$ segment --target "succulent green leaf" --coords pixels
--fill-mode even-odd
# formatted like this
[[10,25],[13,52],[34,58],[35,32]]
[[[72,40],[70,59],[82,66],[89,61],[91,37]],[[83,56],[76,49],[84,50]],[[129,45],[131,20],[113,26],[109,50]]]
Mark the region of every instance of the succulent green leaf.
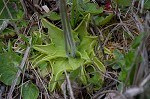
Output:
[[23,85],[22,91],[22,95],[23,99],[37,99],[39,94],[39,90],[37,86],[30,82],[26,83]]
[[[4,84],[9,85],[11,85],[14,80],[15,80],[17,72],[19,68],[19,66],[21,62],[21,57],[16,54],[17,53],[11,52],[8,52],[0,54],[0,82],[1,80]],[[20,82],[20,76],[17,83],[18,85]]]
[[50,12],[49,16],[47,17],[51,20],[52,20],[56,21],[61,19],[60,16],[61,15],[59,15],[55,12]]
[[103,12],[103,8],[101,7],[98,8],[98,5],[95,3],[86,3],[83,8],[83,10],[87,13],[95,14],[99,14]]
[[80,69],[81,71],[81,66],[71,72],[69,77],[71,78],[69,79],[73,81],[78,78],[79,75],[81,75]]
[[[63,31],[51,23],[49,22],[45,19],[44,20],[43,18],[42,23],[45,28],[48,28],[48,32],[52,43],[53,42],[55,44],[57,44],[57,46],[61,46],[60,45],[64,46],[64,40]],[[57,39],[56,40],[56,38],[57,38]]]
[[[53,44],[45,45],[35,45],[34,48],[35,49],[38,51],[43,52],[41,53],[46,54],[50,57],[49,58],[53,59],[51,58],[55,57],[53,58],[60,57],[68,57],[66,56],[65,47],[63,45],[59,46],[55,45],[55,44],[59,44],[57,43]],[[59,40],[57,41],[59,42]]]
[[145,35],[145,33],[142,33],[134,39],[131,45],[131,47],[132,49],[136,49],[140,44]]
[[110,22],[113,17],[113,14],[112,13],[110,14],[109,15],[105,17],[99,16],[95,16],[95,21],[97,26],[104,25],[105,25]]

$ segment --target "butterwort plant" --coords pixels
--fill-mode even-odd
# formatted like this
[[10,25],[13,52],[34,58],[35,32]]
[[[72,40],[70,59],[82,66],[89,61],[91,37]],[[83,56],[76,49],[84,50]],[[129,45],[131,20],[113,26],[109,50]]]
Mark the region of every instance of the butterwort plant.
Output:
[[[106,69],[104,65],[102,63],[96,56],[94,52],[94,48],[97,44],[98,37],[96,36],[92,36],[87,32],[87,28],[89,23],[90,18],[90,14],[87,14],[83,19],[79,25],[73,30],[71,30],[71,28],[66,12],[65,7],[60,10],[61,18],[62,20],[63,30],[57,27],[45,19],[43,17],[42,22],[43,27],[48,29],[48,33],[50,41],[51,41],[50,44],[42,45],[33,45],[33,48],[39,52],[38,54],[37,52],[37,57],[32,60],[32,64],[37,67],[41,64],[47,63],[45,66],[51,75],[49,83],[48,88],[50,91],[54,91],[56,88],[56,86],[61,86],[62,82],[62,78],[64,78],[64,72],[67,70],[68,74],[72,75],[71,73],[75,71],[79,72],[73,76],[79,77],[80,81],[83,85],[92,84],[95,89],[100,88],[103,82],[104,77],[103,79],[102,73],[105,73]],[[60,7],[63,1],[60,0],[60,6],[59,4]],[[94,73],[91,77],[90,72]],[[89,71],[90,68],[88,67],[93,67]]]

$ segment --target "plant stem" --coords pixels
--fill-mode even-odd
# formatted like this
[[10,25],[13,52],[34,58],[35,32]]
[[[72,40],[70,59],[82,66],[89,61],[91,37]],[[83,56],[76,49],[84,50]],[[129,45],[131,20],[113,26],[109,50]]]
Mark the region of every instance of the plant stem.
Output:
[[68,56],[75,57],[76,53],[76,48],[74,40],[72,35],[71,26],[69,20],[67,16],[67,12],[66,8],[67,10],[66,1],[64,0],[59,0],[59,6],[61,18],[62,24],[64,35],[65,43],[66,53]]

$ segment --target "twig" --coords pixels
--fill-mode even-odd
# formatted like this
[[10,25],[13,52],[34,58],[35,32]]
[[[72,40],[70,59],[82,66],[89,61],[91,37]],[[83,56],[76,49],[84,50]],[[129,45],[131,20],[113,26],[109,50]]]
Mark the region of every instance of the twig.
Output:
[[133,40],[134,38],[134,37],[130,31],[129,30],[125,23],[122,21],[121,17],[121,13],[119,7],[118,9],[118,14],[117,15],[119,19],[121,24],[122,24],[123,29],[132,37]]
[[31,0],[25,0],[25,2],[29,4],[29,7],[33,9],[34,12],[37,12],[41,15],[43,15],[41,11],[39,11],[35,5],[31,3]]
[[141,6],[140,13],[143,13],[144,5],[144,0],[141,0]]
[[9,20],[7,19],[5,20],[4,20],[0,27],[0,35],[3,31],[4,30],[5,30],[9,23]]
[[[21,70],[23,69],[24,66],[27,59],[30,49],[29,45],[26,50],[23,58],[21,64],[20,64],[20,69],[19,68],[16,76],[16,79],[13,82],[9,91],[9,93],[8,93],[8,99],[12,99],[12,94],[14,90],[17,83],[18,79],[21,73]],[[20,69],[21,69],[21,70]]]
[[25,5],[24,0],[20,0],[21,3],[25,14],[26,17],[27,15],[27,9]]
[[130,88],[125,91],[124,96],[127,98],[125,99],[129,99],[143,92],[144,91],[143,87],[133,87],[135,88]]
[[94,18],[92,17],[93,24],[94,26],[95,32],[99,34],[98,36],[98,40],[99,42],[100,48],[104,57],[104,60],[106,60],[106,55],[104,51],[104,47],[102,41],[100,37],[100,34],[102,34],[102,31],[98,31],[98,27],[96,25]]
[[[23,75],[22,74],[21,84],[23,84],[24,79],[25,75],[25,71],[26,69],[24,69],[22,73]],[[22,88],[21,86],[20,91],[20,98],[18,99],[21,99],[22,95],[23,86]],[[26,68],[28,66],[24,67]]]
[[109,38],[116,29],[117,31],[117,29],[120,25],[119,24],[115,26],[110,32],[107,36],[104,42],[103,46],[105,46],[106,45],[108,40],[109,40]]
[[141,82],[140,86],[143,87],[150,79],[150,74]]
[[74,99],[75,99],[72,89],[70,80],[68,75],[65,69],[66,81],[67,79],[67,81],[70,94],[71,98]]
[[138,17],[133,11],[132,13],[132,17],[135,22],[136,26],[137,26],[140,33],[144,32],[144,30],[143,26]]
[[67,99],[67,96],[66,91],[67,93],[66,88],[67,90],[66,86],[67,82],[66,84],[66,80],[65,79],[61,86],[62,92],[63,90],[64,99]]
[[[107,93],[115,93],[116,95],[120,96],[120,98],[119,99],[126,99],[126,97],[122,94],[115,90],[106,90],[106,91],[102,91],[103,92],[98,93],[92,97],[92,99],[97,99],[100,95],[102,95],[102,94],[107,94]],[[118,99],[118,98],[117,99]]]
[[48,98],[49,99],[54,99],[52,96],[51,98],[46,87],[44,84],[44,83],[38,73],[34,68],[32,65],[31,65],[34,71],[35,72],[33,72],[40,81],[42,85],[43,86]]

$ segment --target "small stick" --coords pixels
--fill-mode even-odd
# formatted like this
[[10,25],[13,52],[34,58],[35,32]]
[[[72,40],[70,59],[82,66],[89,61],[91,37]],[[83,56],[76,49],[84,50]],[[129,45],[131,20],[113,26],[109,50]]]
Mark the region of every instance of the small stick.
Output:
[[70,80],[68,75],[65,69],[65,72],[67,83],[69,89],[70,95],[72,99],[75,99],[72,89]]
[[[18,79],[21,73],[21,70],[23,69],[24,66],[27,59],[28,55],[29,54],[30,48],[29,46],[27,48],[25,52],[25,53],[23,58],[21,64],[20,64],[20,69],[18,69],[18,72],[17,72],[16,79],[13,82],[11,86],[10,90],[9,89],[8,98],[7,99],[12,99],[12,94],[14,90],[17,83]],[[22,69],[20,70],[20,69]]]

